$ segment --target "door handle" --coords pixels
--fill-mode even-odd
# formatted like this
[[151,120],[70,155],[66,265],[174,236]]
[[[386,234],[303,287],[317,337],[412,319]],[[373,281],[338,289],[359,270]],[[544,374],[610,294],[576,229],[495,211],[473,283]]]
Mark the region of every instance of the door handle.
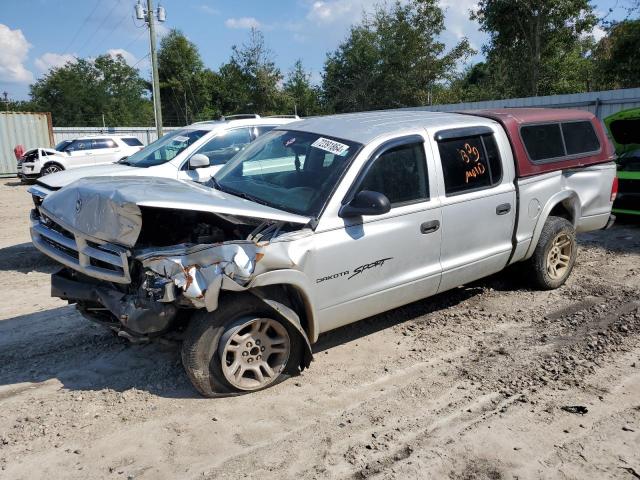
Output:
[[499,215],[504,215],[510,212],[511,210],[511,204],[507,203],[499,205],[496,208],[496,214]]
[[425,222],[421,224],[420,229],[421,233],[423,234],[427,234],[435,232],[440,228],[440,223],[437,219],[433,221]]

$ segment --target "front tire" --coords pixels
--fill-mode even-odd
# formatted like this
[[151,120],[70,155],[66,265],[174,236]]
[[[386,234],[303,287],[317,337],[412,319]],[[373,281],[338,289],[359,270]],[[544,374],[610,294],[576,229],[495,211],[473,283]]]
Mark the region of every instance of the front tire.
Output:
[[228,396],[257,391],[279,383],[297,372],[300,362],[302,346],[297,332],[279,318],[265,305],[253,296],[234,296],[221,303],[218,309],[213,312],[200,311],[194,314],[187,329],[182,348],[182,361],[186,372],[197,391],[206,397]]
[[536,286],[544,290],[556,289],[563,285],[568,278],[574,266],[577,253],[577,247],[575,230],[571,222],[561,217],[550,216],[545,223],[535,250],[529,262],[533,275],[533,281]]
[[65,169],[61,166],[61,165],[53,163],[51,163],[44,166],[41,171],[41,175],[39,176],[44,176],[62,171]]

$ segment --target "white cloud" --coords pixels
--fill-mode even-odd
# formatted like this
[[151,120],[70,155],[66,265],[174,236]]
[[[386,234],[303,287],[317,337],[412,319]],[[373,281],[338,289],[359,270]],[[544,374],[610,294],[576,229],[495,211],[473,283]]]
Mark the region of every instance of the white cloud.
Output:
[[138,61],[137,57],[132,53],[126,50],[117,48],[115,49],[109,49],[106,53],[110,56],[115,58],[119,55],[121,55],[127,64],[131,66],[135,65]]
[[68,53],[66,54],[60,54],[48,52],[37,58],[34,62],[35,66],[43,73],[49,71],[50,69],[57,68],[61,67],[70,62],[74,62],[76,59],[76,55]]
[[371,7],[373,2],[365,0],[315,0],[311,5],[307,15],[307,19],[317,24],[322,24],[326,25],[338,22],[351,22],[360,18],[362,13],[367,6]]
[[206,4],[203,4],[198,7],[201,11],[210,15],[219,15],[220,11]]
[[239,18],[230,18],[225,21],[225,27],[233,29],[241,29],[260,28],[261,24],[256,18],[252,17],[243,17]]
[[599,26],[597,24],[593,29],[591,33],[591,34],[597,42],[598,42],[607,35],[607,32]]
[[28,52],[32,45],[28,42],[20,29],[12,30],[4,24],[0,24],[0,81],[11,83],[29,83],[33,81],[33,73],[24,66]]

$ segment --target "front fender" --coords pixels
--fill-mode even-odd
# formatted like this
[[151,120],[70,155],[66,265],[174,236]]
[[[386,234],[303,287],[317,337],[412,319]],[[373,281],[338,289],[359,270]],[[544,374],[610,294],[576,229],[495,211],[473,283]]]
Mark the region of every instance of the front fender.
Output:
[[289,285],[295,288],[301,296],[304,303],[305,313],[307,321],[308,332],[308,336],[312,344],[316,342],[320,331],[316,322],[315,310],[310,292],[311,288],[307,276],[298,270],[290,269],[280,269],[263,273],[254,277],[246,288],[250,290],[259,287],[264,287],[274,285]]
[[313,360],[313,355],[312,348],[306,333],[302,327],[299,317],[295,311],[280,302],[267,298],[260,290],[250,290],[252,294],[253,294],[268,306],[280,319],[285,321],[298,332],[303,340],[303,356],[301,364],[301,370],[308,368]]

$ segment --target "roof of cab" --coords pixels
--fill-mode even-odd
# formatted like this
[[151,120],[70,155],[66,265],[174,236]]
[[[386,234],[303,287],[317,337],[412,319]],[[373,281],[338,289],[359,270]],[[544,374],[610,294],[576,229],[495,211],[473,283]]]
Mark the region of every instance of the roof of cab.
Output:
[[589,120],[596,118],[591,112],[583,110],[571,109],[539,108],[505,108],[501,109],[465,110],[458,113],[481,116],[483,117],[496,119],[503,123],[507,121],[512,121],[518,124],[540,123],[564,121]]
[[471,116],[454,113],[433,112],[424,110],[388,110],[382,111],[342,114],[308,118],[279,128],[319,134],[360,143],[366,144],[383,135],[398,134],[420,127],[424,128],[435,127],[449,128],[452,124],[459,126],[485,124],[494,124],[494,121]]
[[208,120],[194,123],[181,128],[196,130],[207,130],[209,131],[221,128],[227,126],[249,126],[272,125],[278,126],[290,123],[299,119],[286,116],[267,116],[263,117],[257,116],[258,117],[238,118],[232,118],[213,120]]

